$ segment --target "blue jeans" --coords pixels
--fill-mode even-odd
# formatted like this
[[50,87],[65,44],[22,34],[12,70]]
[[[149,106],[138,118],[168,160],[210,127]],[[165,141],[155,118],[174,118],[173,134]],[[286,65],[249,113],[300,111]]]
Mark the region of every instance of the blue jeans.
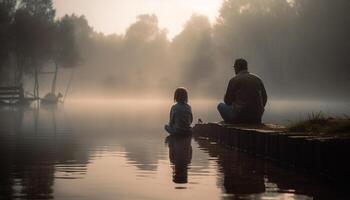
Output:
[[234,106],[225,104],[226,103],[220,103],[217,107],[218,110],[221,116],[225,122],[234,122],[236,120],[237,116],[237,112],[234,108]]

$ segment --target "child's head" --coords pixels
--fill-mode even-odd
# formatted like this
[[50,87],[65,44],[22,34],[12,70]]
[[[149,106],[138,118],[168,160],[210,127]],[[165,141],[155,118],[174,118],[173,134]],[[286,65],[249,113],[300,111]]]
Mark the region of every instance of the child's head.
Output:
[[188,101],[188,94],[186,88],[180,87],[178,88],[177,88],[174,94],[174,101],[178,102],[179,103],[187,103]]

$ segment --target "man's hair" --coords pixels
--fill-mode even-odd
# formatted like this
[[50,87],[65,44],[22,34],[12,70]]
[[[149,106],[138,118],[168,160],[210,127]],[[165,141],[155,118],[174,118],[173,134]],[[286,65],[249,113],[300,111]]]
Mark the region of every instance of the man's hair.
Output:
[[180,87],[176,89],[174,95],[174,101],[175,101],[179,103],[187,103],[188,101],[188,94],[186,88],[182,87]]
[[248,68],[248,63],[245,59],[241,58],[237,59],[236,60],[234,66],[234,68],[238,71],[247,70]]

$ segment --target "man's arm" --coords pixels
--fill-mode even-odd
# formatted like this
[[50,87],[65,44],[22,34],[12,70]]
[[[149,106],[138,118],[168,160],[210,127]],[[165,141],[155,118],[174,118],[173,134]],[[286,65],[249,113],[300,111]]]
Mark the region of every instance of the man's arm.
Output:
[[173,106],[170,111],[170,117],[169,126],[172,127],[173,127],[173,126],[175,122],[175,110],[174,106]]
[[230,105],[233,103],[234,97],[234,84],[233,79],[231,79],[228,85],[224,99],[225,104]]
[[189,118],[190,122],[190,127],[193,122],[193,116],[191,112],[190,116],[190,120]]
[[262,93],[262,97],[264,108],[266,106],[267,100],[268,96],[267,98],[267,93],[263,83],[261,80],[261,87]]
[[193,122],[193,118],[192,109],[190,109],[190,119],[191,125]]

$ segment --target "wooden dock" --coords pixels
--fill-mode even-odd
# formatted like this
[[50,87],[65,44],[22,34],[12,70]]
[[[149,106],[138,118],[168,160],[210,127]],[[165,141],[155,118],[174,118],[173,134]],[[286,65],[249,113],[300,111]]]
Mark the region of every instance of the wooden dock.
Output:
[[337,183],[347,183],[350,176],[350,162],[348,162],[350,155],[350,134],[336,135],[320,135],[304,133],[294,133],[288,132],[282,127],[274,125],[262,125],[252,126],[236,125],[213,123],[208,123],[195,125],[193,132],[195,137],[200,137],[215,142],[219,145],[229,148],[235,148],[241,151],[258,157],[276,162],[281,165],[290,168],[303,172],[325,178],[330,181]]
[[31,102],[36,100],[35,98],[31,98],[25,97],[23,88],[19,86],[18,87],[14,86],[16,87],[0,87],[0,105],[26,105],[31,103]]

